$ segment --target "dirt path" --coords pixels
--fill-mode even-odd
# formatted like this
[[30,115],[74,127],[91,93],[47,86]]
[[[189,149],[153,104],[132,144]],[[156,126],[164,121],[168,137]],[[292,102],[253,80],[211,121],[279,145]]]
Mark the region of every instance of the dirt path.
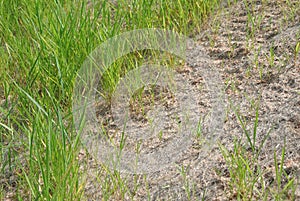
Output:
[[[286,151],[284,168],[289,176],[296,176],[300,182],[300,101],[299,95],[300,89],[300,55],[295,56],[295,47],[300,37],[300,9],[296,0],[290,2],[292,7],[281,1],[270,0],[266,1],[255,1],[251,4],[240,2],[223,8],[223,10],[210,19],[201,33],[196,37],[198,46],[198,55],[210,55],[195,62],[195,66],[187,64],[184,70],[179,71],[191,84],[191,91],[198,90],[197,103],[199,112],[206,113],[210,107],[209,98],[205,90],[199,90],[205,84],[199,68],[209,68],[213,66],[222,78],[225,90],[225,104],[226,116],[223,131],[219,138],[220,143],[228,149],[232,151],[235,137],[246,143],[246,139],[235,113],[235,109],[238,108],[238,112],[247,122],[246,129],[252,132],[255,119],[255,110],[254,105],[259,103],[259,118],[257,134],[257,145],[261,142],[272,127],[272,129],[260,156],[259,163],[264,171],[265,186],[270,187],[274,184],[275,174],[273,152],[276,151],[279,156],[286,140]],[[187,184],[190,188],[191,199],[195,200],[201,198],[205,190],[205,200],[236,200],[235,195],[229,185],[230,177],[229,170],[217,144],[212,149],[209,156],[203,157],[200,143],[195,139],[177,163],[185,167],[185,173],[178,171],[178,167],[172,167],[149,174],[146,183],[143,176],[135,177],[140,185],[134,199],[139,200],[146,200],[149,192],[152,200],[187,200]],[[83,165],[83,169],[88,171],[85,193],[88,200],[97,200],[101,195],[101,186],[96,178],[103,179],[102,170],[98,170],[99,166],[83,152],[79,157],[86,159],[87,165]],[[123,175],[128,181],[129,190],[134,188],[134,183],[130,175]],[[300,186],[298,185],[296,191],[296,200],[300,199]],[[193,60],[195,55],[188,55],[188,60]]]

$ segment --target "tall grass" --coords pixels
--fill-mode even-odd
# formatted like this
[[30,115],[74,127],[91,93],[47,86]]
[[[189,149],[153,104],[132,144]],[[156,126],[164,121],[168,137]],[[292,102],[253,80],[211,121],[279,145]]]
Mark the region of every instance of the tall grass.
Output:
[[[79,165],[77,157],[80,144],[79,136],[73,128],[71,107],[73,84],[76,73],[84,60],[91,51],[108,38],[129,30],[144,28],[159,28],[170,29],[188,35],[192,35],[200,30],[201,23],[218,5],[218,0],[189,1],[183,0],[170,1],[154,0],[138,0],[128,1],[122,0],[115,4],[108,1],[80,1],[58,0],[54,1],[20,0],[14,1],[0,0],[0,94],[1,100],[0,121],[0,155],[1,159],[0,170],[0,200],[7,196],[15,200],[81,200],[83,187],[80,181]],[[115,84],[124,72],[124,61],[132,68],[137,55],[131,54],[114,64],[114,72],[112,80],[108,85],[113,89]],[[109,201],[110,194],[105,194]]]

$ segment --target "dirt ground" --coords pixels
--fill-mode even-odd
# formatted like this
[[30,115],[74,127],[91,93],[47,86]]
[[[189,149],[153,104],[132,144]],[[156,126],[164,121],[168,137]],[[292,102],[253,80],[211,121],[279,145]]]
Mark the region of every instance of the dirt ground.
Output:
[[[196,92],[196,102],[197,110],[202,114],[207,113],[211,107],[210,100],[200,68],[214,68],[223,81],[225,119],[222,131],[218,137],[218,142],[229,150],[233,149],[234,139],[240,139],[246,146],[246,138],[235,113],[235,109],[247,123],[246,128],[250,133],[253,131],[255,116],[254,104],[259,103],[259,119],[257,131],[257,145],[261,142],[271,128],[269,136],[266,141],[259,159],[259,164],[264,172],[263,176],[267,187],[273,184],[275,178],[274,157],[275,150],[279,157],[285,141],[286,151],[284,168],[288,175],[297,178],[296,200],[300,200],[300,102],[299,94],[300,90],[300,55],[295,55],[295,48],[300,36],[300,9],[292,6],[289,9],[284,1],[255,1],[247,4],[241,2],[231,5],[224,4],[222,11],[211,17],[205,25],[201,33],[194,38],[197,44],[187,55],[187,64],[177,72],[190,82],[190,90]],[[147,175],[147,183],[142,176],[137,176],[140,186],[135,195],[135,200],[147,200],[149,195],[152,200],[187,200],[187,183],[191,188],[191,200],[197,200],[204,196],[205,200],[235,200],[236,198],[229,185],[230,177],[228,168],[217,143],[212,148],[209,154],[204,154],[201,143],[195,139],[191,145],[183,153],[176,163],[185,167],[184,175],[174,165]],[[100,169],[94,160],[82,151],[79,157],[87,160],[82,170],[87,170],[85,195],[88,200],[98,200],[101,196],[101,186],[96,177],[102,178]],[[123,175],[128,182],[129,189],[134,187],[131,175]],[[296,5],[296,1],[291,1],[291,5]],[[207,134],[203,129],[203,136]],[[251,16],[246,12],[250,10]]]

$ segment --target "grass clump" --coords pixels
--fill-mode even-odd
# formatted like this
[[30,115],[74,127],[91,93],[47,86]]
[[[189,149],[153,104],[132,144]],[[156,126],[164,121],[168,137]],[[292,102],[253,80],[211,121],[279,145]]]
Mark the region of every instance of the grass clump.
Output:
[[236,113],[237,118],[242,128],[244,136],[246,137],[246,141],[244,142],[240,139],[235,139],[232,151],[220,144],[220,148],[222,155],[225,160],[230,179],[228,183],[230,187],[231,197],[238,200],[295,200],[295,189],[297,185],[295,181],[295,177],[288,175],[284,168],[286,153],[286,143],[285,139],[279,158],[277,154],[277,147],[273,152],[273,162],[272,167],[274,167],[274,172],[270,171],[261,161],[263,149],[266,145],[265,144],[269,137],[271,130],[264,134],[258,145],[258,126],[259,108],[258,104],[251,103],[255,110],[255,115],[252,132],[246,129],[246,121],[242,119],[241,115],[237,112]]
[[[74,129],[71,104],[74,80],[81,65],[90,52],[107,39],[129,30],[145,28],[160,28],[173,30],[190,36],[200,30],[201,23],[216,7],[219,1],[188,1],[184,0],[170,1],[150,0],[128,1],[122,0],[115,3],[111,1],[42,1],[26,0],[12,1],[0,0],[0,87],[1,108],[0,139],[0,156],[1,160],[0,169],[0,200],[7,198],[23,200],[81,200],[84,187],[80,182],[79,164],[77,157],[80,145],[79,136]],[[110,76],[104,76],[104,80],[107,79],[108,93],[112,92],[116,83],[126,70],[134,67],[139,62],[139,56],[149,55],[148,51],[139,54],[135,53],[126,56],[114,64]],[[104,188],[103,193],[108,201],[111,193],[106,193]]]

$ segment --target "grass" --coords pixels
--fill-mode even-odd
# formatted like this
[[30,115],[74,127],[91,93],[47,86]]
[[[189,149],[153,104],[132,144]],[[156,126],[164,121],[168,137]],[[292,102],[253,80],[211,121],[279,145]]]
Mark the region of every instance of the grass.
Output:
[[[7,196],[14,200],[85,200],[83,193],[86,184],[83,178],[85,174],[80,168],[79,152],[81,147],[80,136],[75,130],[72,119],[72,96],[74,81],[82,63],[92,50],[108,39],[126,31],[144,28],[159,28],[172,30],[189,36],[193,36],[200,32],[202,22],[219,6],[219,0],[178,0],[174,1],[152,0],[137,0],[131,1],[121,0],[116,4],[109,1],[76,1],[64,0],[48,1],[26,0],[10,1],[0,0],[0,96],[2,100],[0,110],[0,200],[4,200]],[[236,141],[233,154],[223,148],[223,155],[227,162],[231,175],[231,187],[242,200],[254,196],[255,185],[261,177],[262,171],[254,172],[253,166],[257,160],[256,156],[248,157],[244,148],[240,143]],[[128,196],[133,200],[138,189],[140,180],[147,180],[147,176],[139,177],[135,174],[133,191],[126,179],[118,172],[102,166],[97,176],[103,201],[115,199],[123,200]],[[155,57],[161,56],[159,52],[151,51],[141,51],[136,53],[129,54],[114,63],[103,79],[108,96],[114,91],[117,82],[126,72],[142,62],[144,57],[150,56]],[[281,178],[284,173],[282,166],[284,159],[284,149],[280,159],[274,154],[277,187],[261,193],[263,198],[267,193],[271,193],[275,200],[280,200],[288,190],[296,187],[292,178],[283,188]],[[243,119],[239,118],[253,153],[260,154],[256,149],[256,128],[258,124],[258,112],[256,118],[252,138],[245,128]],[[253,37],[260,24],[260,18],[255,19],[249,13],[249,34]],[[180,173],[184,179],[187,197],[191,199],[191,190],[192,186],[189,182],[184,168],[180,166]],[[166,62],[173,62],[173,58],[166,54]],[[295,48],[295,59],[299,51],[299,43]],[[272,64],[272,53],[269,60]]]
[[[72,110],[71,106],[73,85],[76,74],[84,60],[91,51],[107,39],[129,30],[154,27],[173,30],[183,34],[192,35],[199,31],[201,23],[216,6],[218,1],[187,1],[183,0],[173,1],[147,0],[133,1],[119,1],[117,5],[107,1],[49,1],[22,0],[13,2],[0,0],[0,67],[1,83],[0,93],[5,102],[1,108],[0,145],[0,151],[1,163],[0,168],[1,178],[5,178],[9,175],[14,175],[13,185],[1,184],[0,200],[3,200],[8,192],[12,192],[13,199],[24,200],[81,200],[84,184],[80,183],[79,163],[77,158],[80,146],[79,135],[75,132],[72,120]],[[112,92],[116,83],[125,71],[124,67],[133,68],[139,59],[135,54],[130,54],[115,63],[111,69],[110,76],[104,76],[108,93]],[[126,191],[125,184],[117,177],[103,190],[104,200],[110,200],[118,191],[123,198]],[[141,52],[140,54],[149,55],[149,52]]]
[[[246,138],[244,142],[240,139],[235,139],[233,149],[229,150],[222,145],[220,145],[220,149],[226,162],[230,177],[229,185],[232,198],[239,200],[295,200],[295,189],[297,185],[294,178],[289,176],[288,175],[283,167],[285,163],[286,140],[284,144],[278,159],[277,152],[279,150],[274,150],[273,156],[274,162],[273,164],[275,168],[275,181],[268,185],[266,174],[268,172],[260,162],[261,152],[269,136],[271,129],[266,133],[264,135],[259,144],[256,143],[257,137],[259,110],[258,105],[252,101],[251,105],[254,105],[255,111],[255,118],[252,125],[253,129],[251,133],[246,127],[247,122],[243,120],[240,114],[236,111],[236,116],[242,128],[243,133]],[[284,183],[281,182],[285,179]]]
[[[229,185],[232,198],[239,200],[268,200],[271,198],[275,200],[294,200],[294,189],[296,188],[295,179],[293,178],[289,178],[283,168],[284,160],[284,150],[283,148],[279,163],[275,152],[274,155],[275,177],[276,179],[275,184],[269,185],[271,186],[266,186],[265,170],[262,167],[258,162],[258,158],[249,153],[242,144],[238,140],[234,144],[234,148],[232,152],[230,152],[224,148],[221,149],[227,165],[229,169],[230,177]],[[284,185],[280,181],[284,178],[288,178]]]

